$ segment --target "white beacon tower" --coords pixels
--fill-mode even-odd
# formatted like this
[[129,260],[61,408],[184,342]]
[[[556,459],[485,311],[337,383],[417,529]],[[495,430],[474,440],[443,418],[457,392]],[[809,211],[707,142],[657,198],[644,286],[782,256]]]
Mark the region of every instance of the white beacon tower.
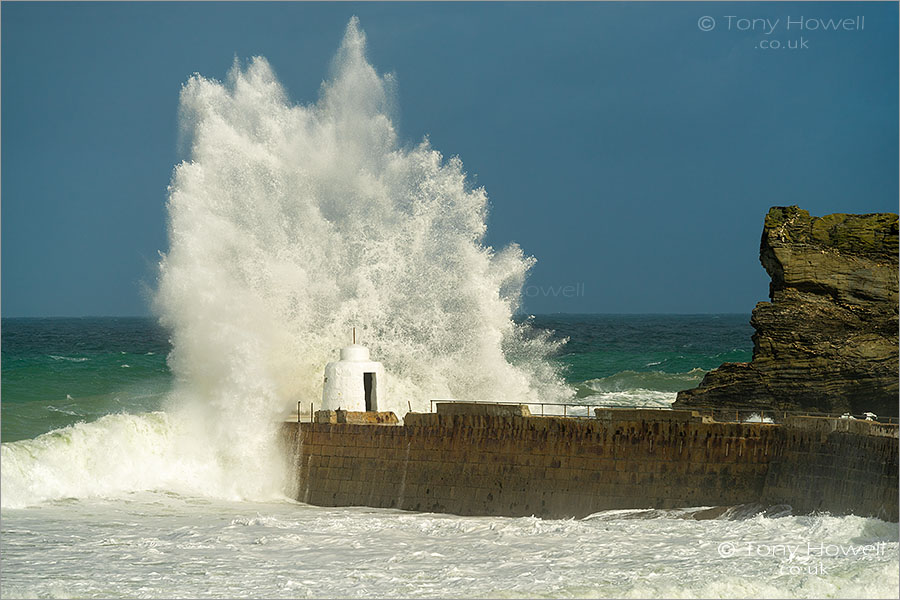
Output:
[[364,346],[354,343],[341,349],[339,361],[326,363],[322,405],[322,410],[377,411],[385,405],[381,392],[384,388],[384,366],[379,362],[371,361],[369,350]]

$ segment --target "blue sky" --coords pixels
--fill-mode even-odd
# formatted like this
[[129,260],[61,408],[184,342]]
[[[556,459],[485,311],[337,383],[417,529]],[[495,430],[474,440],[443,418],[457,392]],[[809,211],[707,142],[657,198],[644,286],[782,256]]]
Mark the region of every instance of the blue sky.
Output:
[[[2,316],[148,315],[146,288],[153,285],[157,253],[166,249],[165,191],[178,156],[177,106],[180,87],[194,72],[222,79],[236,57],[266,56],[296,103],[313,103],[350,17],[357,14],[369,40],[369,59],[380,72],[394,72],[398,78],[399,132],[404,143],[417,143],[425,134],[445,156],[459,155],[474,185],[484,185],[491,201],[488,243],[500,247],[514,240],[538,260],[524,293],[528,312],[747,312],[767,296],[768,280],[757,258],[763,217],[770,206],[797,204],[813,213],[898,211],[898,11],[896,3],[331,3],[2,3]],[[823,30],[823,22],[865,16],[836,30]],[[704,32],[700,17],[712,17],[715,27]],[[782,48],[759,48],[775,39]]]

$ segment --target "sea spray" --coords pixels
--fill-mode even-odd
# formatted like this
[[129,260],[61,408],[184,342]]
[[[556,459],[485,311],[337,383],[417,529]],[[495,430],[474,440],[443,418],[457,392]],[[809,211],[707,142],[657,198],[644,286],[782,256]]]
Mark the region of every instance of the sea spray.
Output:
[[353,18],[336,57],[331,80],[323,84],[318,103],[306,106],[291,104],[266,59],[255,57],[244,67],[236,62],[224,83],[195,75],[181,92],[182,133],[189,144],[189,159],[176,166],[168,196],[170,250],[162,257],[155,307],[172,333],[173,349],[168,361],[177,379],[178,412],[203,425],[201,439],[217,451],[218,460],[253,492],[280,478],[266,466],[278,465],[276,435],[279,417],[298,402],[319,404],[324,366],[348,340],[352,326],[388,371],[385,408],[403,415],[410,403],[414,411],[427,409],[429,399],[553,401],[571,396],[548,358],[558,345],[512,320],[527,271],[534,261],[514,245],[498,251],[483,244],[488,201],[484,190],[470,188],[459,158],[445,159],[425,141],[409,150],[401,147],[390,118],[392,78],[379,75],[365,59],[365,37]]
[[154,307],[171,334],[172,350],[167,359],[176,382],[163,413],[115,414],[2,446],[2,507],[17,508],[56,499],[117,495],[146,489],[230,499],[276,499],[290,488],[278,441],[279,421],[296,402],[319,404],[324,366],[348,340],[352,326],[387,369],[387,407],[403,416],[409,404],[415,410],[427,409],[429,399],[552,401],[571,396],[548,357],[559,347],[535,329],[512,321],[531,260],[515,244],[498,252],[483,244],[487,206],[486,191],[469,187],[459,159],[445,159],[425,141],[411,149],[402,148],[389,117],[393,83],[365,61],[365,38],[353,19],[316,105],[292,105],[264,58],[253,58],[245,68],[236,63],[224,83],[196,76],[186,82],[181,95],[181,127],[190,158],[175,168],[169,191],[169,251],[162,257]]
[[197,479],[186,475],[193,469],[180,463],[176,454],[168,450],[175,429],[165,413],[157,412],[143,415],[114,414],[105,416],[91,423],[81,423],[55,430],[32,439],[2,444],[2,508],[18,508],[61,498],[104,496],[137,489],[166,489],[181,488],[180,483]]

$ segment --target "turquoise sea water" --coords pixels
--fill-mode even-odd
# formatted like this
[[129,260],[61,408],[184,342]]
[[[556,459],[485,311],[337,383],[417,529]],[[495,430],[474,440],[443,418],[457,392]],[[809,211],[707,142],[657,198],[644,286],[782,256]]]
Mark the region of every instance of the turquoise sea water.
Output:
[[568,341],[556,359],[564,365],[567,382],[575,387],[580,397],[605,392],[635,392],[638,396],[640,391],[671,393],[696,386],[706,372],[725,362],[749,361],[752,357],[752,328],[749,324],[749,315],[739,314],[710,315],[548,315],[535,317],[533,325],[554,331],[557,337],[566,337]]
[[104,415],[121,412],[140,413],[158,410],[171,385],[171,375],[166,364],[166,356],[170,349],[166,332],[151,318],[94,318],[72,319],[2,319],[2,441],[12,441],[28,438],[81,421],[92,421]]
[[[3,319],[2,324],[2,440],[7,442],[30,438],[81,421],[93,421],[107,414],[152,412],[161,409],[173,379],[165,360],[170,349],[168,333],[152,318],[49,318],[45,319]],[[653,396],[674,399],[674,392],[697,385],[705,372],[726,361],[743,361],[751,359],[749,315],[538,315],[532,320],[535,327],[553,330],[556,337],[569,339],[555,360],[564,365],[564,376],[580,398],[591,397],[595,402],[625,396],[639,401]]]

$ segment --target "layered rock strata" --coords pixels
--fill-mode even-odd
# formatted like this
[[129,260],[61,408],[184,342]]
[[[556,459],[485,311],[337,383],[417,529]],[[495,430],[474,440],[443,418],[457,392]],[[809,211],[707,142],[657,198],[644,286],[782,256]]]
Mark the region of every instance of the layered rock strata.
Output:
[[869,411],[882,415],[898,415],[898,215],[890,213],[860,215],[834,214],[818,218],[795,206],[771,208],[765,220],[760,249],[760,261],[770,276],[770,302],[758,303],[750,321],[754,328],[752,361],[748,363],[726,363],[706,375],[698,388],[679,392],[675,407],[715,406],[860,414]]

